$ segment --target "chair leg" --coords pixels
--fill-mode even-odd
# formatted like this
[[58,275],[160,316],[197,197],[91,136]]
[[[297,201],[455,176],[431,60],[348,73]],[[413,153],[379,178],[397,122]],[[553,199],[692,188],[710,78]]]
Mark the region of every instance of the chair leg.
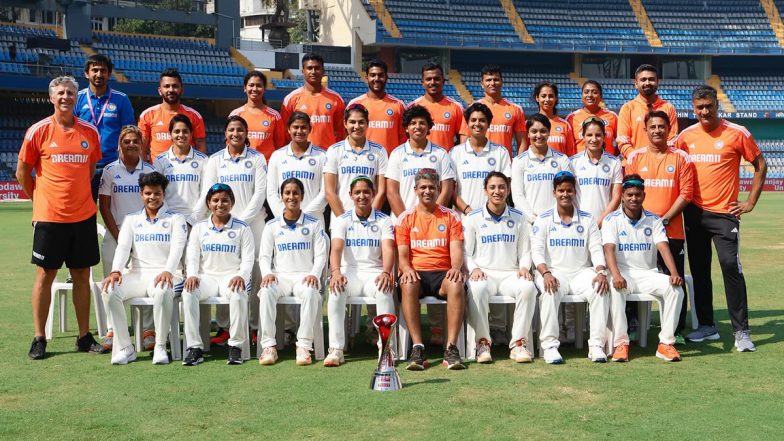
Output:
[[53,331],[52,333],[53,325],[53,320],[55,304],[55,299],[56,293],[53,288],[50,294],[50,303],[48,315],[47,320],[45,327],[45,336],[48,341],[52,340],[53,336]]
[[585,323],[586,309],[587,303],[572,303],[577,306],[575,308],[575,348],[581,349],[584,345],[584,329]]
[[647,347],[647,328],[646,324],[649,323],[650,317],[651,306],[651,302],[647,301],[638,301],[638,314],[640,326],[638,332],[639,345],[643,348]]
[[316,315],[316,319],[314,323],[314,328],[313,332],[314,338],[314,352],[316,360],[321,360],[325,358],[324,335],[322,308],[323,306],[321,297],[319,297],[318,304],[318,310],[320,312]]
[[465,322],[465,350],[466,354],[465,356],[465,360],[475,360],[476,350],[476,336],[474,328],[468,324],[467,319]]
[[209,352],[211,349],[210,334],[211,312],[211,305],[202,305],[204,304],[200,305],[199,304],[200,312],[199,331],[202,339],[203,349],[204,352]]
[[59,302],[58,300],[59,310],[59,322],[60,332],[63,333],[67,332],[67,291],[61,290],[58,292]]
[[[136,350],[140,352],[143,350],[143,323],[141,306],[132,305],[130,308],[131,312],[134,336],[135,340]],[[127,324],[115,324],[115,326],[127,326]]]
[[178,297],[174,299],[171,319],[169,341],[171,350],[172,360],[182,360],[182,348],[180,340],[180,313],[179,306],[180,298]]
[[688,306],[690,311],[692,328],[696,330],[699,326],[699,322],[697,316],[694,300],[694,284],[693,279],[691,275],[687,275],[684,277],[687,287],[689,300],[688,301]]
[[100,337],[105,336],[108,331],[106,310],[103,301],[100,288],[98,284],[91,281],[91,290],[93,295],[94,311],[97,330]]
[[277,311],[276,318],[276,342],[279,349],[283,348],[285,341],[285,319],[282,315],[286,312],[285,309],[286,305],[276,304]]
[[401,309],[401,312],[398,317],[399,317],[398,324],[398,343],[399,347],[398,351],[399,359],[404,361],[408,358],[407,355],[410,337],[408,331],[407,326],[404,315]]
[[248,300],[248,312],[245,317],[245,323],[244,325],[247,333],[247,337],[244,342],[242,348],[242,358],[246,361],[251,359],[251,337],[249,323],[249,317],[250,297]]

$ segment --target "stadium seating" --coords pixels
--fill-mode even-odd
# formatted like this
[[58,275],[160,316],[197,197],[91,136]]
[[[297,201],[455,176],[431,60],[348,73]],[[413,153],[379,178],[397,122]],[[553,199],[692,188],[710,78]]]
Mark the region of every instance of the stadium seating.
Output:
[[[86,55],[77,41],[70,41],[70,49],[66,51],[39,48],[31,49],[27,48],[27,37],[39,37],[58,38],[57,34],[49,28],[12,25],[0,25],[0,73],[23,75],[35,74],[48,76],[65,74],[81,76]],[[11,59],[11,45],[15,48],[16,53],[14,60]]]

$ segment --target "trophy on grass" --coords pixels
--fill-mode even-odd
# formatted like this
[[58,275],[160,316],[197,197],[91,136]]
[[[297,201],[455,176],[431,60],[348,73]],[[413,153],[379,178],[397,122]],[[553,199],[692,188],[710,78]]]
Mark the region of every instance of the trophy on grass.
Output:
[[394,329],[393,327],[397,321],[397,317],[393,314],[383,314],[377,316],[373,319],[373,323],[377,328],[381,344],[381,353],[379,357],[378,365],[371,380],[371,389],[378,391],[394,391],[402,388],[402,384],[400,380],[399,375],[395,367],[395,363],[390,346],[392,334]]

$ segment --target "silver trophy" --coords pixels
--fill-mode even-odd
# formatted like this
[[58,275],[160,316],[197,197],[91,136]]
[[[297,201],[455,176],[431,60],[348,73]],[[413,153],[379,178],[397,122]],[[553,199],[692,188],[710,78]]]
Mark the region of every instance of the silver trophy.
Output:
[[395,363],[390,346],[394,329],[393,327],[397,321],[397,317],[393,314],[383,314],[376,316],[373,320],[373,324],[376,326],[381,344],[381,353],[379,357],[378,365],[371,380],[371,389],[378,391],[394,391],[402,388],[402,384],[398,373],[395,367]]

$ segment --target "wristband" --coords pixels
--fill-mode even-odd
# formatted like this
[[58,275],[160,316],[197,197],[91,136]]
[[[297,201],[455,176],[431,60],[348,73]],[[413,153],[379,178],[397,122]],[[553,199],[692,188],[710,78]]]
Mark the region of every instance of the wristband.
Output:
[[466,206],[463,212],[463,214],[469,214],[466,212],[470,212],[469,208],[470,209],[471,207],[470,206]]
[[548,270],[541,274],[542,276],[543,277],[548,274],[552,274],[550,270]]
[[390,277],[391,277],[391,274],[388,272],[384,271],[380,274],[385,274]]

